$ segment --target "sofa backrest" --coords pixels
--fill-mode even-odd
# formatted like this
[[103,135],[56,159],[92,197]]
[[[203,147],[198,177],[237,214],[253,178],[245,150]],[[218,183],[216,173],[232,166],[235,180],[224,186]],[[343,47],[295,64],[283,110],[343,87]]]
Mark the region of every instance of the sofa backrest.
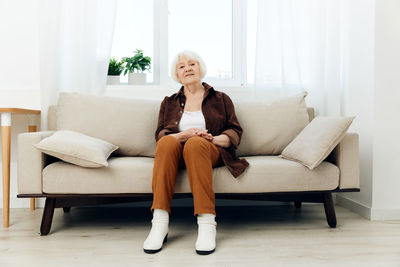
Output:
[[[47,129],[51,131],[52,130],[56,130],[56,106],[54,105],[50,106],[49,107],[47,117]],[[313,119],[315,115],[314,108],[310,107],[307,107],[307,111],[309,116],[309,123]]]
[[54,105],[50,106],[49,106],[48,110],[47,119],[47,130],[51,131],[55,131],[57,127],[56,122],[57,117],[56,116],[56,106]]
[[307,107],[305,102],[306,92],[295,95],[286,97],[282,97],[272,102],[252,101],[241,101],[235,104],[236,115],[243,129],[243,135],[237,151],[237,156],[260,155],[279,155],[283,150],[303,129],[309,122],[309,116],[307,111]]
[[155,145],[154,132],[156,127],[160,105],[159,101],[132,99],[127,99],[101,96],[85,95],[77,93],[60,93],[56,114],[56,130],[67,130],[76,131],[97,138],[107,141],[120,147],[115,153],[120,155],[133,156],[147,156],[152,157],[155,153]]
[[[61,93],[58,105],[49,107],[48,114],[48,130],[73,130],[108,141],[120,147],[115,153],[128,156],[145,156],[154,157],[155,151],[155,145],[154,134],[157,123],[158,114],[161,101],[156,100],[125,99],[109,97],[86,95],[75,93]],[[299,95],[292,99],[274,106],[256,102],[234,101],[237,116],[244,130],[242,140],[237,152],[238,156],[272,154],[279,154],[286,145],[304,128],[306,124],[314,118],[314,109],[305,107],[304,97]],[[301,110],[304,105],[307,115]],[[293,105],[297,107],[287,108]]]

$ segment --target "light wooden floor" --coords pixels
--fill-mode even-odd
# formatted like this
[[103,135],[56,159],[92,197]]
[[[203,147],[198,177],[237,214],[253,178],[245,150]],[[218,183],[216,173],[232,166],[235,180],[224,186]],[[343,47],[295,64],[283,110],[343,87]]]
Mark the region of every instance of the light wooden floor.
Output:
[[217,207],[217,248],[215,253],[207,256],[200,256],[195,253],[194,246],[197,233],[196,221],[192,214],[192,208],[184,207],[175,207],[171,217],[169,239],[160,253],[153,255],[144,254],[141,244],[149,232],[151,216],[147,208],[110,206],[85,208],[72,208],[70,213],[63,213],[62,209],[56,209],[50,235],[41,237],[39,231],[42,208],[32,212],[28,209],[12,209],[9,229],[0,228],[0,266],[148,266],[319,266],[400,266],[400,221],[371,222],[339,206],[335,206],[338,223],[337,229],[330,229],[326,222],[322,204],[304,204],[299,211],[290,205],[282,206]]

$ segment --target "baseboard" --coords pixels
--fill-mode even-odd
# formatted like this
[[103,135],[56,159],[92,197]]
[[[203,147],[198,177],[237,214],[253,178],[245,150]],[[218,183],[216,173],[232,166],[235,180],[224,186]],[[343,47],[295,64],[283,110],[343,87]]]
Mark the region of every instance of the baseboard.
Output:
[[371,208],[365,205],[354,200],[350,199],[338,194],[336,194],[336,204],[345,208],[353,212],[358,214],[363,217],[369,220],[371,220]]
[[400,208],[372,208],[358,202],[354,200],[350,199],[336,193],[336,204],[352,211],[372,221],[377,221],[396,220],[400,220]]
[[376,221],[396,220],[400,220],[400,208],[384,209],[376,208],[372,208],[371,211],[371,220]]

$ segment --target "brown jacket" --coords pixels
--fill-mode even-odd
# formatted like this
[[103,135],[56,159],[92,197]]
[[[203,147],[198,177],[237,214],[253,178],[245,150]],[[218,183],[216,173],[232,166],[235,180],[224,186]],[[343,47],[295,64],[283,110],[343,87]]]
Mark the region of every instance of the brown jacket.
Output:
[[[202,110],[208,132],[215,136],[222,134],[226,134],[229,138],[231,142],[231,146],[227,148],[219,147],[221,157],[224,164],[235,178],[242,174],[249,164],[245,159],[237,159],[235,151],[240,142],[243,131],[239,123],[235,114],[234,106],[229,96],[222,92],[216,91],[209,85],[203,82],[202,85],[206,88],[202,104]],[[183,85],[178,93],[165,97],[161,104],[160,109],[157,128],[155,134],[156,141],[166,135],[179,132],[178,127],[184,108],[186,100],[184,93]]]

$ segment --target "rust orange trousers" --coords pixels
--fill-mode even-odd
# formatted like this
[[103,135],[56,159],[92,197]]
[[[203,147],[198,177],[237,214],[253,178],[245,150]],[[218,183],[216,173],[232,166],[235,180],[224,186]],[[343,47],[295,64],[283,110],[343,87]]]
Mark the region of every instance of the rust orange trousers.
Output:
[[175,137],[166,135],[157,141],[154,164],[152,184],[153,200],[151,211],[155,209],[162,209],[171,213],[170,207],[175,188],[176,180],[178,169],[186,167],[193,197],[194,207],[194,216],[203,213],[210,213],[216,215],[215,210],[215,195],[213,189],[213,167],[221,163],[219,150],[216,145],[201,137],[192,137],[184,144],[180,143]]

